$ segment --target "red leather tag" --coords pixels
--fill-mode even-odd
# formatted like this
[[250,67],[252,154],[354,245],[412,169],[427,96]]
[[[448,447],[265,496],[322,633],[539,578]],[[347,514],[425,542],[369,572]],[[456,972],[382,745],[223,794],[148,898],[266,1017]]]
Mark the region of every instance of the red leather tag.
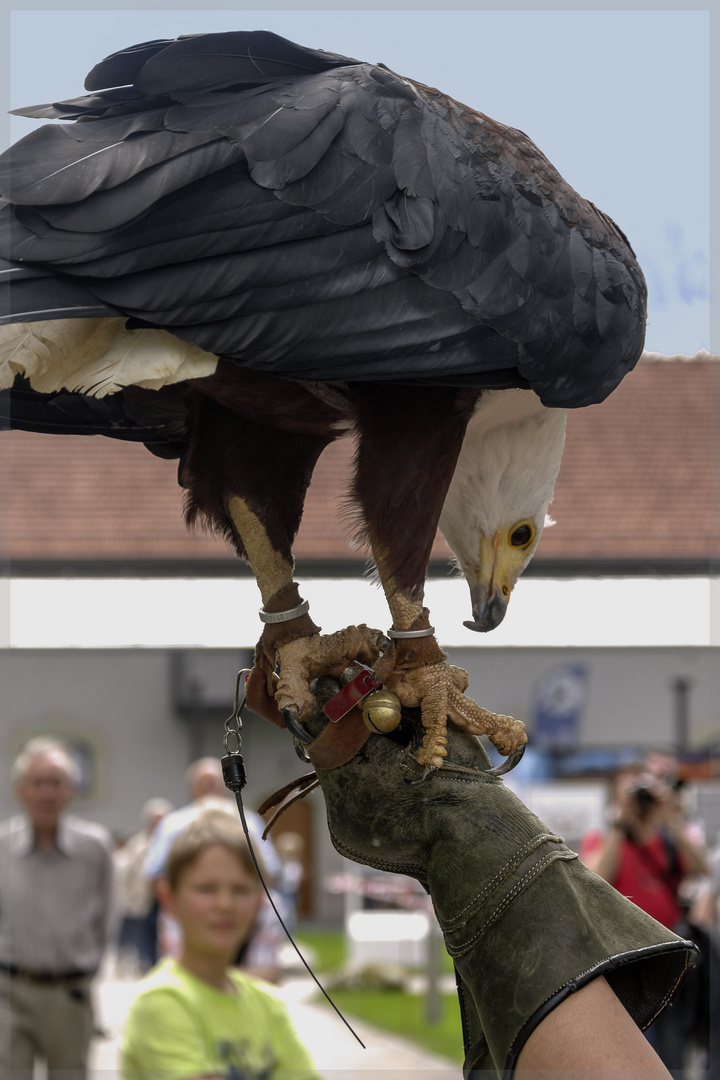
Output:
[[359,702],[371,692],[382,687],[382,683],[377,680],[368,669],[363,669],[323,706],[323,711],[330,721],[335,723],[348,713]]

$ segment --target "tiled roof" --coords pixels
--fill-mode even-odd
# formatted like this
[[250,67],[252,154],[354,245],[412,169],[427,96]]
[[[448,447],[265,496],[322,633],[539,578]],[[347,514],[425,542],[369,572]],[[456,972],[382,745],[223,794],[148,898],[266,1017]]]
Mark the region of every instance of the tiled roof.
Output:
[[703,559],[720,557],[720,363],[714,359],[689,361],[643,360],[604,403],[569,413],[566,446],[551,513],[558,523],[544,535],[541,545],[544,558],[610,558]]
[[[535,560],[701,560],[720,557],[720,381],[720,362],[707,358],[688,360],[644,360],[605,403],[570,413],[566,449],[551,511],[558,524],[546,531]],[[176,482],[176,463],[155,458],[144,447],[99,437],[57,437],[16,432],[0,435],[0,558],[69,562],[80,560],[176,560],[189,561],[234,559],[223,541],[204,532],[188,533],[182,519],[182,493]],[[359,558],[345,543],[352,529],[341,507],[353,448],[348,440],[328,447],[316,470],[295,552],[299,560],[351,560]],[[439,536],[433,554],[442,559],[448,550]]]

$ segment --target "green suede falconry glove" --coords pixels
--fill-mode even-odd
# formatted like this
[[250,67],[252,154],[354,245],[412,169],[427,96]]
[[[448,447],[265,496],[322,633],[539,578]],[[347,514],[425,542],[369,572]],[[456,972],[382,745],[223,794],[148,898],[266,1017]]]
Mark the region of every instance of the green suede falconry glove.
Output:
[[[440,770],[418,785],[424,771],[413,758],[420,724],[408,709],[399,728],[390,735],[357,735],[358,750],[343,765],[317,769],[334,846],[343,856],[372,867],[414,877],[428,889],[457,973],[466,1049],[464,1076],[491,1069],[504,1078],[512,1075],[519,1052],[533,1029],[565,996],[603,974],[641,1030],[647,1028],[670,1002],[694,961],[694,947],[654,921],[581,863],[578,856],[529,811],[500,778],[486,775],[489,762],[480,740],[449,724],[446,762]],[[318,680],[316,690],[319,706],[339,689],[336,680]],[[320,710],[307,729],[317,738],[328,722]],[[338,724],[362,725],[358,712]]]

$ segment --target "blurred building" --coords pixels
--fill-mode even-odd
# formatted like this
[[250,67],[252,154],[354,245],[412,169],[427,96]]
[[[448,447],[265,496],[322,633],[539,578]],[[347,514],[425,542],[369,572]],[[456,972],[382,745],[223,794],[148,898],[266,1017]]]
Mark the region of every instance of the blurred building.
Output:
[[[529,778],[575,761],[574,775],[596,772],[620,753],[648,744],[677,744],[700,775],[716,775],[712,751],[720,747],[720,362],[705,353],[691,359],[646,357],[605,403],[570,413],[566,449],[551,513],[558,523],[546,531],[536,556],[514,592],[504,624],[489,635],[477,635],[461,626],[470,613],[467,587],[449,571],[447,547],[438,536],[426,595],[441,642],[471,675],[470,692],[483,705],[524,719],[534,747],[521,767]],[[157,459],[141,446],[101,438],[48,436],[17,432],[0,435],[0,758],[6,770],[21,742],[38,731],[51,731],[70,740],[85,770],[82,812],[125,835],[136,828],[140,806],[152,795],[183,801],[185,766],[194,757],[222,752],[223,721],[231,710],[236,670],[248,664],[259,631],[259,593],[250,574],[219,538],[185,530],[175,462]],[[315,620],[328,632],[361,620],[385,630],[388,618],[382,592],[363,578],[367,553],[350,550],[342,504],[353,446],[343,441],[327,449],[316,470],[296,548],[298,578]],[[243,730],[250,807],[303,771],[287,735],[258,720]],[[320,881],[339,867],[326,835],[322,802],[316,793],[294,810],[283,826],[302,833],[315,876],[307,887],[304,912],[323,916]],[[720,831],[720,776],[702,790]],[[11,812],[11,796],[6,784],[0,788],[0,815]]]

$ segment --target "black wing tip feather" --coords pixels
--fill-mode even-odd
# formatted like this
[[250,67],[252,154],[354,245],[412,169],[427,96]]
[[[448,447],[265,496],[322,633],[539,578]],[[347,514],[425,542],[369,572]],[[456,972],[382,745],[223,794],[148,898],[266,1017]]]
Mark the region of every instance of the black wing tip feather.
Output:
[[146,398],[141,407],[128,400],[123,390],[102,398],[94,398],[82,393],[64,390],[51,393],[43,393],[33,390],[24,376],[18,375],[11,388],[0,391],[0,429],[62,435],[100,435],[126,441],[143,443],[158,456],[172,458],[180,456],[186,445],[186,426],[184,409],[180,406],[173,409],[164,408],[161,399],[156,410],[149,406]]
[[[181,36],[176,39],[154,40],[132,46],[111,55],[95,65],[85,80],[85,89],[95,91],[134,84],[148,93],[209,88],[229,82],[222,73],[229,65],[232,85],[251,85],[258,82],[266,82],[271,77],[296,77],[359,62],[351,58],[299,45],[269,30],[205,33]],[[214,56],[220,67],[208,65],[208,59]]]
[[87,91],[102,90],[132,84],[147,60],[173,43],[174,39],[155,39],[128,47],[110,55],[94,66],[85,79],[84,86]]

